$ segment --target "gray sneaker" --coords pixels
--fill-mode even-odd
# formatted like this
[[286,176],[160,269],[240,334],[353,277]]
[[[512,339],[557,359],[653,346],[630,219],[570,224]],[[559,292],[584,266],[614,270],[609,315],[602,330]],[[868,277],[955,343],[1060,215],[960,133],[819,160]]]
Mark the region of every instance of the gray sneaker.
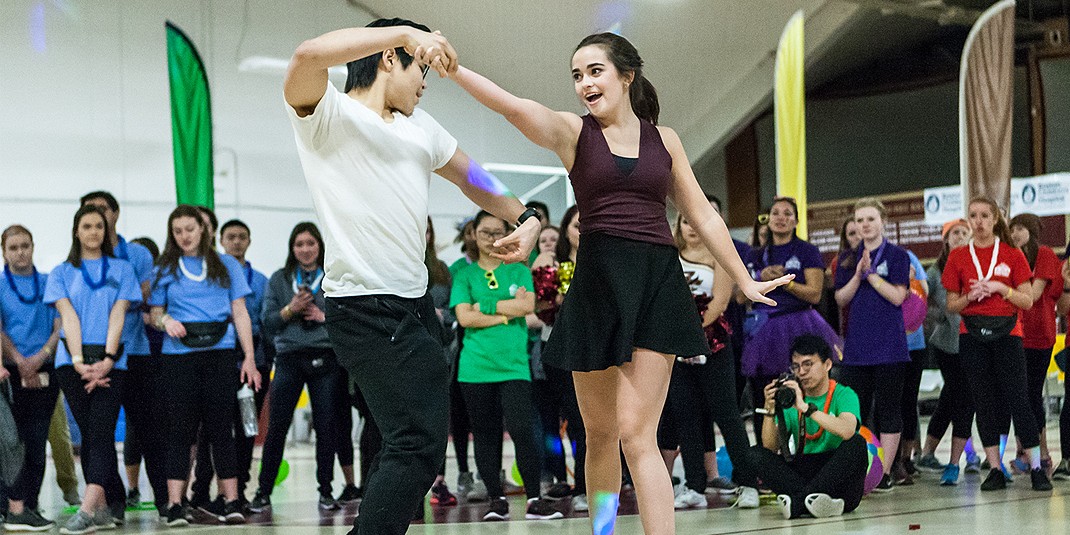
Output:
[[59,532],[64,535],[79,535],[96,531],[93,518],[87,513],[79,509],[67,522],[64,526],[60,528]]
[[3,530],[8,533],[17,532],[37,532],[48,531],[52,529],[54,525],[52,521],[45,519],[36,512],[31,510],[27,506],[22,513],[18,514],[8,513],[4,519]]
[[488,500],[488,492],[485,483],[481,480],[475,480],[471,485],[470,489],[466,495],[466,499],[471,502],[484,501]]
[[457,487],[459,495],[466,495],[472,488],[474,481],[474,477],[472,472],[461,472],[457,478]]
[[921,470],[926,472],[935,473],[941,472],[945,469],[945,465],[941,464],[934,454],[925,454],[919,458],[915,464],[916,467]]
[[105,508],[97,511],[93,516],[93,525],[96,530],[100,531],[116,529],[117,525],[110,509],[111,508]]

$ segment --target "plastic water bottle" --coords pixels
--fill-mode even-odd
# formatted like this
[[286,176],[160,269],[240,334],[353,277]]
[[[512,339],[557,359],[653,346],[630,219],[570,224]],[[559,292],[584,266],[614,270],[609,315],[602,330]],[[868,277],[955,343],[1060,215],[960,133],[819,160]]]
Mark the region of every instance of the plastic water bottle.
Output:
[[255,437],[258,433],[258,422],[256,413],[253,389],[247,384],[242,386],[237,395],[243,429],[246,437]]

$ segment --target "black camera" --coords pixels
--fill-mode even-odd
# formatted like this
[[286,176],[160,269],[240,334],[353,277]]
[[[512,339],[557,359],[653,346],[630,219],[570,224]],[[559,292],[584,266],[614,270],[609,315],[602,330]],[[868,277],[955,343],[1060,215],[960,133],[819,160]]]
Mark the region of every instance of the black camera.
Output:
[[787,381],[794,381],[798,383],[798,379],[793,373],[782,373],[775,381],[776,389],[774,397],[776,407],[781,410],[793,407],[796,403],[796,391],[784,383]]

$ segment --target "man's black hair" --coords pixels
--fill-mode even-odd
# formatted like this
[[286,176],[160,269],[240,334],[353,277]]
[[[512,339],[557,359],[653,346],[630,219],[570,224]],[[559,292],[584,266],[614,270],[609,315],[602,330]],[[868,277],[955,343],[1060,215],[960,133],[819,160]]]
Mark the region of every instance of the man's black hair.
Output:
[[114,212],[119,212],[119,204],[116,198],[110,193],[106,191],[99,190],[88,193],[84,195],[80,198],[80,206],[84,205],[88,202],[97,199],[103,199],[110,209]]
[[223,224],[220,228],[220,236],[222,236],[228,228],[233,227],[239,227],[245,229],[247,233],[251,236],[251,232],[247,224],[242,221],[238,219],[232,219]]
[[822,362],[828,361],[831,357],[831,349],[827,342],[821,337],[811,334],[805,334],[796,337],[793,341],[791,348],[792,354],[805,355],[818,355]]
[[[382,57],[382,52],[377,52],[368,56],[347,63],[348,73],[344,91],[348,92],[356,88],[364,88],[369,87],[375,82],[378,72],[378,64]],[[370,23],[366,27],[410,26],[426,32],[431,32],[427,26],[406,19],[396,18],[389,19],[378,19]],[[408,68],[415,58],[406,52],[403,47],[397,47],[395,51],[403,68]]]

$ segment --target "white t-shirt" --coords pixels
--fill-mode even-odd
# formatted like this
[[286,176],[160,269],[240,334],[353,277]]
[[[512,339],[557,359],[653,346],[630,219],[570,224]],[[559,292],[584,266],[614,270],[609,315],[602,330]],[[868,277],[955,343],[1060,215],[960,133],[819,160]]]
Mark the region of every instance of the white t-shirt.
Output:
[[444,166],[456,151],[457,141],[426,112],[416,109],[410,118],[396,112],[389,123],[366,106],[342,93],[328,82],[325,93],[312,114],[300,118],[291,106],[286,105],[295,133],[299,155],[325,241],[325,276],[322,286],[327,297],[389,294],[409,298],[420,297],[426,293],[428,276],[424,262],[430,178],[433,171]]
[[693,295],[700,295],[713,296],[713,288],[714,270],[710,267],[704,264],[694,263],[687,260],[681,256],[680,261],[687,280],[696,279],[690,286]]

